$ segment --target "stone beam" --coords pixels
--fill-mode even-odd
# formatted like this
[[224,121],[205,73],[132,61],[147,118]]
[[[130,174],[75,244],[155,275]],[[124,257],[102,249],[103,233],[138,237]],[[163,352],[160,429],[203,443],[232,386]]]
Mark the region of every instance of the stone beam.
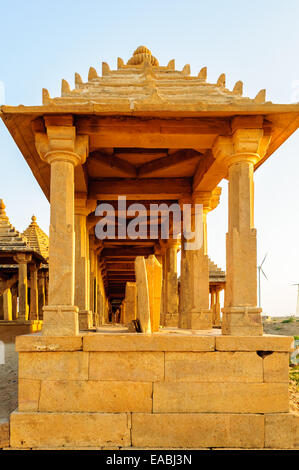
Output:
[[163,181],[159,178],[128,179],[110,178],[104,178],[99,180],[91,180],[89,184],[89,198],[100,200],[117,200],[119,195],[125,195],[136,200],[145,199],[161,200],[166,199],[178,199],[186,194],[191,194],[192,188],[192,178],[163,178]]
[[104,154],[99,151],[93,151],[89,156],[87,163],[88,166],[93,165],[97,165],[101,167],[113,168],[117,168],[117,169],[124,177],[128,177],[133,178],[137,176],[137,172],[135,166],[124,160],[114,155],[110,155]]
[[95,116],[89,118],[81,117],[76,120],[76,125],[78,133],[82,133],[90,136],[90,143],[92,151],[102,147],[109,148],[115,147],[122,148],[167,148],[182,149],[211,148],[217,135],[229,135],[231,131],[229,119],[213,118],[188,118],[176,120],[125,118],[103,118]]
[[175,165],[182,164],[182,165],[186,162],[190,160],[199,160],[202,156],[202,154],[194,150],[180,150],[180,151],[164,157],[153,160],[144,164],[138,168],[138,176],[141,177],[148,176],[146,177],[154,176],[158,172],[172,167]]

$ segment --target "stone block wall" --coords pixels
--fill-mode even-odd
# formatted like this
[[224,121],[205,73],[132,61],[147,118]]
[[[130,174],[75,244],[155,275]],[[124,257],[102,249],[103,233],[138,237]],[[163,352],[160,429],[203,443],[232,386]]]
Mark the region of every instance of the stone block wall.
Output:
[[292,338],[282,337],[223,337],[159,333],[153,335],[133,334],[110,334],[90,334],[80,337],[62,337],[53,338],[30,335],[17,338],[17,349],[19,353],[19,408],[11,417],[11,447],[18,448],[64,447],[179,448],[292,448],[297,445],[295,437],[298,418],[289,412],[288,383],[288,358]]

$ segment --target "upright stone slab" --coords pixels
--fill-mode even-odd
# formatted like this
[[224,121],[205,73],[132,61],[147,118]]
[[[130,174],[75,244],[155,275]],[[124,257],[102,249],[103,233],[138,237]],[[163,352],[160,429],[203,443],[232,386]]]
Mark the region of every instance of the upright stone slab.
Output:
[[151,327],[150,307],[149,294],[146,265],[144,257],[138,255],[135,260],[135,271],[137,291],[137,319],[139,319],[142,332],[150,334],[152,332]]
[[152,332],[155,332],[159,330],[160,320],[161,299],[162,285],[162,267],[155,256],[151,255],[145,260],[147,276],[148,287],[149,293],[150,315],[151,319]]
[[125,297],[124,314],[124,319],[123,319],[125,324],[131,322],[137,318],[137,287],[135,282],[127,282],[126,285]]

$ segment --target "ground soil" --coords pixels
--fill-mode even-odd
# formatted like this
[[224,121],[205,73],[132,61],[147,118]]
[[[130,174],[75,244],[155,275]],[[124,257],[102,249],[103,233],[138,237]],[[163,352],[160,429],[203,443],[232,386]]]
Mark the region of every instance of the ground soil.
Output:
[[289,321],[290,317],[271,317],[271,320],[263,320],[264,333],[270,334],[290,336],[299,336],[299,318],[295,321]]

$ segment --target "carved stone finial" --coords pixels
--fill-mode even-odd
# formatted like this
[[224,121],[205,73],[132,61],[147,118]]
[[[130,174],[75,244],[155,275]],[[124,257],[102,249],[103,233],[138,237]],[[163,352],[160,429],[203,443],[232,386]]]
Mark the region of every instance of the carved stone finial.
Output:
[[97,72],[95,68],[91,67],[90,67],[88,75],[88,81],[92,81],[91,80],[99,78]]
[[0,218],[4,219],[8,219],[7,218],[5,210],[6,207],[3,201],[3,199],[0,199]]
[[62,79],[61,89],[61,93],[62,97],[65,93],[70,93],[71,89],[70,91],[70,86],[68,82],[66,80]]
[[207,67],[203,67],[198,74],[198,78],[203,79],[201,80],[206,80],[207,76]]
[[186,75],[190,75],[191,71],[190,66],[190,64],[186,64],[183,68],[182,73]]
[[108,75],[110,71],[110,67],[109,67],[108,63],[104,62],[102,62],[102,76]]
[[264,89],[260,90],[259,92],[254,99],[254,102],[258,104],[261,104],[265,102],[266,96],[266,90]]
[[243,93],[243,82],[241,81],[237,81],[234,86],[233,91],[234,94],[238,95],[242,95]]
[[149,49],[144,46],[139,46],[134,52],[132,57],[127,63],[127,65],[139,65],[143,64],[147,59],[151,65],[154,66],[159,66],[159,64],[158,60],[154,57]]
[[123,67],[124,66],[124,62],[122,58],[118,58],[117,61],[117,68],[119,69]]
[[48,90],[44,88],[42,90],[42,102],[43,104],[47,104],[48,103],[50,99],[50,95]]
[[173,59],[169,61],[167,67],[169,70],[175,70],[175,59]]
[[225,75],[224,73],[220,75],[217,81],[217,86],[225,88],[223,87],[225,87],[226,79]]
[[32,215],[31,222],[30,226],[31,225],[37,225],[36,220],[37,220],[35,215]]
[[80,74],[76,73],[75,74],[75,85],[78,86],[76,85],[81,85],[83,82],[81,77]]

